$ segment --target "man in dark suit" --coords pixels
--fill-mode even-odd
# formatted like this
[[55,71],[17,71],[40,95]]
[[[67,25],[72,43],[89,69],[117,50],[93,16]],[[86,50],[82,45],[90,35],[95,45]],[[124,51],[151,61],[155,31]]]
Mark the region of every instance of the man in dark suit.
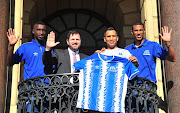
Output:
[[80,60],[88,56],[82,53],[79,53],[79,48],[81,44],[81,40],[80,35],[77,31],[73,30],[71,31],[69,31],[66,41],[69,46],[68,48],[64,50],[60,49],[55,49],[53,54],[51,54],[51,49],[61,42],[55,42],[55,33],[53,32],[49,33],[47,38],[46,47],[45,51],[43,55],[43,63],[46,65],[55,65],[56,67],[54,71],[54,73],[72,73],[74,72],[73,65],[75,62]]
[[[50,67],[53,65],[55,65],[56,68],[51,72],[54,73],[58,73],[56,74],[67,73],[74,73],[75,71],[73,67],[73,66],[75,62],[80,60],[88,56],[82,53],[79,53],[79,48],[81,45],[81,39],[80,35],[77,31],[73,30],[68,32],[66,41],[68,46],[69,46],[68,48],[64,50],[62,49],[57,49],[53,50],[53,54],[51,54],[51,49],[61,42],[55,42],[55,33],[51,31],[47,38],[45,51],[43,54],[43,62],[46,67]],[[69,108],[66,106],[68,106],[66,102],[67,100],[67,98],[63,96],[62,98],[61,96],[62,104],[62,113],[68,113]],[[70,79],[71,84],[72,83],[77,80],[76,76],[74,76],[73,79],[74,80]],[[58,108],[59,104],[60,103],[56,103],[52,105],[53,107]],[[63,77],[63,82],[66,83],[68,83],[69,80],[65,78],[65,80]],[[55,79],[56,82],[59,82],[59,79]],[[73,87],[77,90],[79,88],[75,87]],[[63,92],[65,93],[64,95],[68,92]]]

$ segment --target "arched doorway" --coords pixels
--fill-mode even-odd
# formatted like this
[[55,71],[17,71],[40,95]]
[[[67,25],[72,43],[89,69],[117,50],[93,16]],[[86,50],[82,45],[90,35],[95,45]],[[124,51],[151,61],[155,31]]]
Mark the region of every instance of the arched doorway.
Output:
[[81,9],[64,9],[66,10],[61,10],[56,12],[51,15],[50,15],[44,19],[43,18],[43,22],[47,25],[47,33],[51,32],[49,31],[54,31],[56,35],[56,41],[60,41],[61,43],[56,47],[59,48],[65,48],[67,47],[66,40],[66,36],[68,31],[74,29],[80,32],[80,33],[82,41],[81,49],[80,47],[81,52],[88,54],[86,55],[91,55],[97,49],[99,49],[106,46],[103,40],[104,32],[108,27],[113,26],[107,19],[103,17],[99,14],[95,12],[89,10]]

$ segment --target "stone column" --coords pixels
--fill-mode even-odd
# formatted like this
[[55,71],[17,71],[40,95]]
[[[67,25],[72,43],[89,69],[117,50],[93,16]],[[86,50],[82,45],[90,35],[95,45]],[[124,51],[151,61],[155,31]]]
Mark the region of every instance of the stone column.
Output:
[[179,0],[160,0],[161,14],[162,26],[168,26],[173,29],[172,34],[172,42],[171,40],[172,45],[175,50],[176,56],[176,62],[172,62],[174,63],[167,61],[165,63],[165,69],[167,81],[168,91],[168,100],[169,113],[180,113],[180,8],[180,4]]
[[[10,110],[10,113],[15,113],[17,112],[17,108],[18,94],[18,84],[20,80],[20,63],[18,64],[13,65],[12,74],[12,79],[11,94]],[[15,5],[14,20],[14,27],[16,35],[20,35],[19,39],[23,38],[22,37],[22,33],[23,19],[23,0],[15,0]],[[14,53],[17,50],[22,43],[22,40],[18,40],[18,42],[16,44],[14,48]]]
[[7,66],[6,64],[7,58],[7,40],[6,33],[8,28],[9,12],[9,0],[0,0],[0,12],[1,10],[0,19],[0,113],[4,113],[5,109],[6,92],[7,80],[7,68],[6,70]]

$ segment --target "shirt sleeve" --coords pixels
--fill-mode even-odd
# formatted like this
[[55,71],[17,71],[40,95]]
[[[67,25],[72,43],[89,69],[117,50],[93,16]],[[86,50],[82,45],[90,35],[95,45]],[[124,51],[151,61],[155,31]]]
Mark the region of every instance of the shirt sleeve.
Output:
[[84,68],[85,66],[85,59],[83,59],[77,62],[73,65],[74,70],[79,70]]
[[125,66],[125,72],[127,75],[129,80],[131,80],[136,76],[139,71],[136,67],[137,66],[133,66],[135,65],[131,62],[129,61],[128,60]]
[[126,57],[128,60],[131,55],[132,57],[132,55],[127,49],[126,52]]
[[95,59],[98,55],[98,53],[94,53],[94,54],[83,59],[77,62],[73,65],[73,68],[76,70],[84,69],[85,66],[87,61],[90,60]]
[[22,61],[26,58],[26,52],[25,54],[26,50],[25,46],[21,45],[16,51],[13,56],[16,64],[17,63],[18,63]]
[[165,59],[167,54],[168,54],[168,50],[167,50],[161,45],[156,42],[155,41],[154,47],[153,56],[157,57],[163,60]]

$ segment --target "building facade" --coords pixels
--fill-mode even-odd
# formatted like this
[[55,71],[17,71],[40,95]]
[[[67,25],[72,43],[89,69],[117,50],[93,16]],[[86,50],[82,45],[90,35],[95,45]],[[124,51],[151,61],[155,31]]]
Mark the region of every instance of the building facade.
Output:
[[[173,29],[172,36],[172,45],[174,48],[176,53],[177,61],[173,63],[166,61],[164,62],[158,59],[157,60],[157,67],[156,71],[157,77],[157,87],[158,85],[157,93],[162,100],[160,104],[162,109],[159,109],[159,112],[175,113],[180,111],[179,104],[180,99],[179,97],[180,89],[179,91],[180,82],[179,75],[180,69],[179,55],[180,57],[179,48],[179,29],[180,21],[179,23],[180,3],[176,0],[87,0],[19,0],[0,0],[1,10],[2,13],[0,21],[1,25],[1,38],[0,44],[2,53],[1,55],[2,61],[0,68],[2,71],[0,78],[1,82],[0,85],[1,89],[0,94],[4,98],[0,100],[0,111],[4,112],[8,110],[8,103],[5,101],[11,97],[10,104],[10,112],[13,113],[17,108],[17,96],[18,92],[17,85],[21,79],[20,75],[24,75],[21,71],[22,67],[21,64],[13,66],[12,71],[12,81],[7,81],[7,70],[6,62],[8,46],[6,34],[7,26],[15,28],[16,34],[20,34],[20,38],[23,40],[19,40],[15,47],[16,50],[21,44],[29,41],[32,39],[31,32],[33,23],[39,20],[43,21],[47,26],[47,33],[53,30],[56,34],[56,40],[61,42],[59,48],[65,48],[66,46],[65,38],[67,31],[71,29],[75,29],[79,31],[81,35],[82,39],[82,52],[90,55],[96,50],[101,48],[105,46],[105,43],[103,41],[103,36],[104,30],[108,27],[113,26],[118,32],[120,39],[118,43],[118,46],[123,48],[128,45],[132,43],[134,39],[131,34],[131,26],[134,22],[139,21],[143,22],[145,25],[146,33],[145,37],[149,40],[159,42],[157,43],[162,43],[159,37],[159,34],[161,31],[160,27],[166,25]],[[11,94],[7,93],[7,85],[12,83]],[[10,96],[6,96],[9,94]]]

